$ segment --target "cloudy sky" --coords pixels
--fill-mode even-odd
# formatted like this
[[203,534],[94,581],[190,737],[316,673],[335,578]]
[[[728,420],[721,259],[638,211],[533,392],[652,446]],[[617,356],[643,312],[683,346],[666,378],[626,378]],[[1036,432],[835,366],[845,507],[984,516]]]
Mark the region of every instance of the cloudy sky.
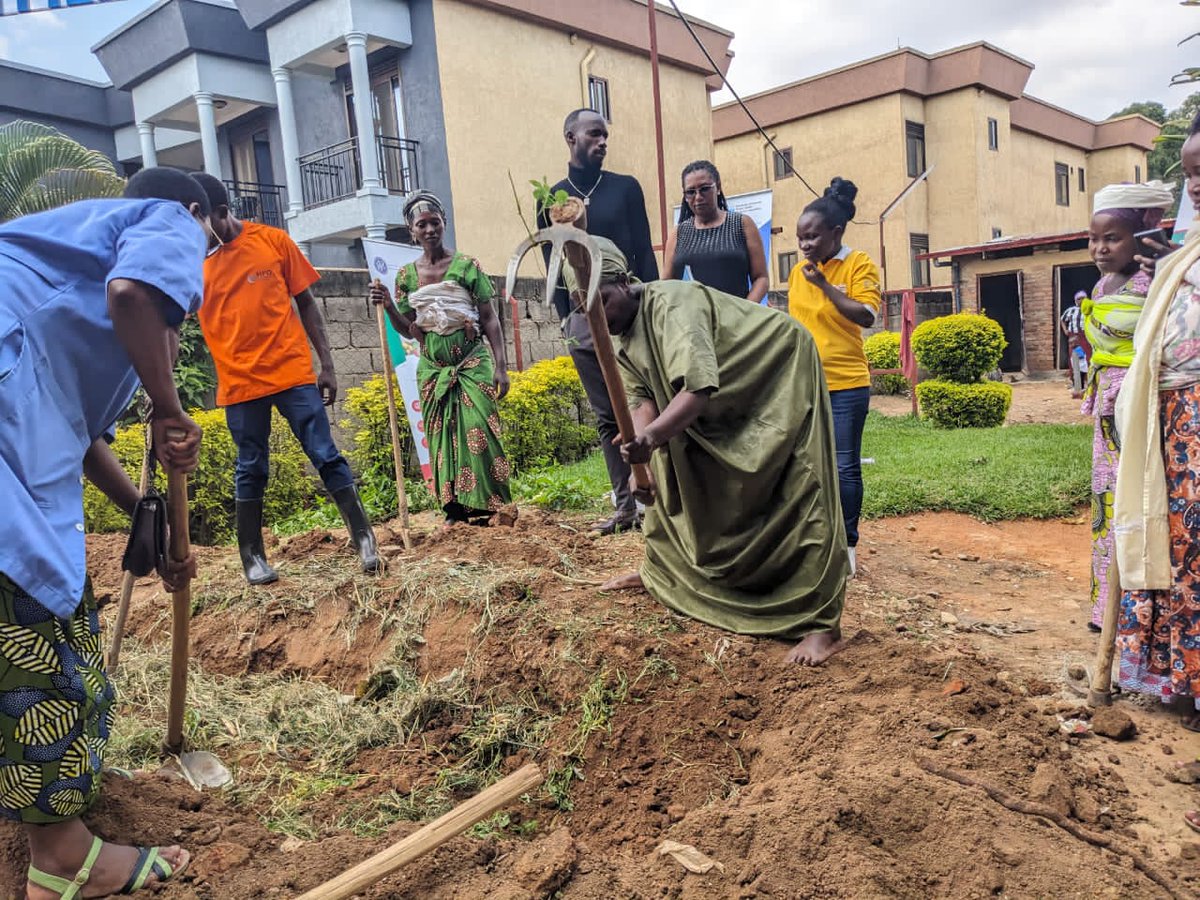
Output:
[[[1171,77],[1186,66],[1200,66],[1200,39],[1181,48],[1176,43],[1191,32],[1200,32],[1200,8],[1182,8],[1177,0],[922,0],[907,4],[891,0],[839,0],[819,4],[811,0],[677,0],[683,10],[734,31],[736,58],[728,76],[743,96],[908,45],[928,53],[984,39],[1037,65],[1028,92],[1055,104],[1095,118],[1104,118],[1133,100],[1159,100],[1171,109],[1188,96],[1188,87],[1169,87]],[[88,48],[149,4],[152,0],[123,0],[106,5],[0,18],[0,57],[103,81],[105,75]]]

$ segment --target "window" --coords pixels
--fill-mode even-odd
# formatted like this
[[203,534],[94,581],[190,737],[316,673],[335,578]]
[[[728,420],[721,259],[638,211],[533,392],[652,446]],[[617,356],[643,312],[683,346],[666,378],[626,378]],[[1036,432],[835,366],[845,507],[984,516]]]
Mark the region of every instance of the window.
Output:
[[1142,170],[1140,165],[1135,166],[1135,183],[1141,183],[1142,179]]
[[1085,167],[1079,167],[1078,172],[1078,190],[1082,193],[1086,192],[1086,184]]
[[774,158],[774,176],[777,181],[791,176],[793,172],[793,150],[789,147],[775,153]]
[[989,150],[996,151],[999,149],[999,124],[997,119],[993,118],[988,118],[988,140]]
[[907,173],[909,177],[915,178],[923,173],[926,168],[925,137],[925,125],[907,121],[905,125],[906,135]]
[[1055,181],[1056,201],[1059,206],[1070,206],[1070,187],[1069,168],[1066,164],[1055,163]]
[[779,275],[779,280],[782,284],[788,282],[792,271],[798,263],[798,251],[790,251],[788,252],[779,253],[777,259]]
[[1001,229],[997,227],[994,227],[991,229],[992,239],[995,240],[1002,238],[1003,234]]
[[920,234],[910,234],[910,249],[912,269],[912,283],[914,288],[925,287],[931,285],[931,276],[930,259],[918,260],[918,256],[929,252],[930,247],[928,235]]
[[612,122],[608,82],[606,79],[590,75],[588,79],[589,103],[591,109],[601,114],[607,122]]

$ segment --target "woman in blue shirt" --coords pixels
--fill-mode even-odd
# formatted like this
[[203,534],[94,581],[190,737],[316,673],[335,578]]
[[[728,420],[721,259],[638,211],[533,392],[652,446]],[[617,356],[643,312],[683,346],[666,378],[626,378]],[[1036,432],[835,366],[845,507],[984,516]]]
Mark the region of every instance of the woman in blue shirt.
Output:
[[[185,472],[196,468],[201,430],[184,412],[172,378],[180,322],[200,304],[205,247],[212,242],[206,194],[191,177],[171,169],[147,169],[130,179],[123,199],[86,201],[0,224],[0,496],[5,497],[5,515],[0,518],[0,817],[22,823],[30,845],[27,897],[100,896],[165,880],[186,867],[189,855],[179,847],[141,848],[103,843],[79,818],[95,801],[112,715],[113,689],[104,672],[95,599],[86,575],[82,497],[84,475],[129,513],[139,496],[105,439],[141,382],[154,405],[151,427],[159,460],[169,469]],[[164,580],[171,589],[195,572],[193,560],[175,565]]]

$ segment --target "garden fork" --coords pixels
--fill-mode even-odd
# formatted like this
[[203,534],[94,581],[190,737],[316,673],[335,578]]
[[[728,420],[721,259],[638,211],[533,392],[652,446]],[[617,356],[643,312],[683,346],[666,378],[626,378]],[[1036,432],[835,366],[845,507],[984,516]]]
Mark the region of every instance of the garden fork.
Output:
[[[545,243],[550,245],[550,258],[548,263],[545,296],[547,303],[551,303],[564,262],[574,267],[579,285],[587,284],[583,307],[619,430],[622,444],[631,441],[636,434],[608,329],[599,293],[602,254],[596,241],[583,230],[569,225],[558,224],[538,231],[521,243],[510,260],[506,280],[506,294],[511,298],[521,262],[528,253]],[[648,466],[636,463],[632,468],[637,489],[644,491],[650,490],[651,481]]]

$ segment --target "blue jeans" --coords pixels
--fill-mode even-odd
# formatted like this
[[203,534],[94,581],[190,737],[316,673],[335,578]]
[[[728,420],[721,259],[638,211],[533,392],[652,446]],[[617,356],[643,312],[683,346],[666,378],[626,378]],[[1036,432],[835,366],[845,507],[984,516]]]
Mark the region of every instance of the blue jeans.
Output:
[[334,443],[328,418],[316,385],[303,385],[268,396],[228,406],[226,410],[227,423],[238,452],[235,477],[235,497],[239,500],[258,500],[263,498],[269,478],[270,468],[269,442],[272,408],[277,408],[288,424],[330,493],[352,485],[354,481],[349,465]]
[[848,546],[855,547],[859,541],[858,526],[863,498],[863,485],[861,465],[861,453],[863,432],[870,401],[870,387],[861,387],[830,392],[839,479],[839,490]]

